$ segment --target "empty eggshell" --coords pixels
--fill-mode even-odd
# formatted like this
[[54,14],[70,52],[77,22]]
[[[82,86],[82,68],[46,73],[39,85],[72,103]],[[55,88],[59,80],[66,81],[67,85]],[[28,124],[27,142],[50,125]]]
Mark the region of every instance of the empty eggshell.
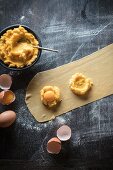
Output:
[[4,105],[8,105],[12,103],[13,101],[14,103],[15,98],[15,94],[10,90],[6,90],[8,91],[2,91],[0,94],[0,103]]
[[10,110],[6,111],[0,114],[0,127],[5,128],[6,127],[10,127],[8,126],[12,125],[16,118],[16,113],[13,111]]
[[4,90],[6,90],[10,89],[10,88],[12,84],[12,79],[10,75],[8,74],[2,74],[0,77],[0,88]]
[[71,128],[69,126],[65,125],[61,126],[57,131],[57,137],[62,141],[66,141],[70,139],[71,135]]
[[50,139],[47,144],[47,149],[48,153],[54,154],[58,154],[61,150],[61,141],[56,137],[54,137]]

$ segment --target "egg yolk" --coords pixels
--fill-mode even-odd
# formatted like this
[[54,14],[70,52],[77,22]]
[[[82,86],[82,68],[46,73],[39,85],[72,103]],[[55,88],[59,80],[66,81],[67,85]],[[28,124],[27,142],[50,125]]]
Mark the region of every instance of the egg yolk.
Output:
[[48,91],[44,93],[44,99],[48,102],[53,102],[55,99],[55,95],[53,91]]

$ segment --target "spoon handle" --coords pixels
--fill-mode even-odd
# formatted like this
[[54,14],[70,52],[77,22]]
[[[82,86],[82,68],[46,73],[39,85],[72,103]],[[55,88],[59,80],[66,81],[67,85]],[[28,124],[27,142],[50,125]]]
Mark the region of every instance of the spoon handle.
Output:
[[58,52],[58,50],[50,49],[51,48],[46,48],[38,46],[34,46],[32,47],[36,48],[48,51],[57,52]]

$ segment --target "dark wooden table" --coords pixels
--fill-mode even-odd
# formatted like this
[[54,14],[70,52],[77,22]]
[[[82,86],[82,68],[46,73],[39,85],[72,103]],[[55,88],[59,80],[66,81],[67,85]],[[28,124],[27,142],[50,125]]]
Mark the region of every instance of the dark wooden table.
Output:
[[[9,106],[0,106],[0,111],[11,109],[17,113],[17,119],[14,125],[9,128],[4,129],[0,129],[0,170],[27,169],[25,170],[46,169],[75,169],[79,170],[94,169],[113,169],[113,95],[110,96],[88,105],[77,109],[63,115],[50,122],[42,124],[37,122],[30,113],[26,106],[24,99],[25,97],[25,90],[29,82],[36,73],[42,71],[56,67],[81,58],[113,42],[113,0],[35,0],[0,0],[0,31],[7,26],[14,24],[23,24],[28,26],[35,31],[42,41],[43,46],[57,49],[59,50],[59,54],[43,51],[39,62],[29,71],[17,73],[11,72],[10,73],[13,77],[13,82],[12,89],[16,95],[16,101]],[[72,137],[70,141],[71,142],[63,143],[63,148],[61,153],[56,156],[48,154],[46,150],[46,143],[54,135],[56,130],[61,124],[66,124],[72,127]],[[9,73],[9,71],[0,66],[0,74],[5,73]]]

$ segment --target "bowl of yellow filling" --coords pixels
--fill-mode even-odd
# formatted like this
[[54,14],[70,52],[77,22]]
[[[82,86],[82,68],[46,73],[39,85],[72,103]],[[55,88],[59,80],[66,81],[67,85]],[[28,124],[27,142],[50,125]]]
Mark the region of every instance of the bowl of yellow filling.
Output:
[[37,46],[42,46],[41,43],[40,39],[29,27],[22,25],[14,25],[9,27],[8,27],[1,31],[0,34],[0,64],[6,68],[9,68],[7,69],[18,71],[27,69],[34,65],[39,59],[41,54],[41,49],[38,49]]

